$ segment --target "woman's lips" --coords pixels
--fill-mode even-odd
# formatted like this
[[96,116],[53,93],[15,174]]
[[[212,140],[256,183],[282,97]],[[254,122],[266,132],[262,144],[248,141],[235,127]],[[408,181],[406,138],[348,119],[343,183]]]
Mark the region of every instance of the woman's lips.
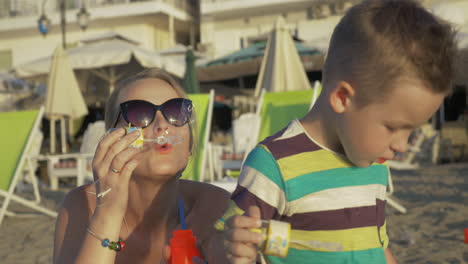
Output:
[[167,154],[171,152],[172,150],[172,146],[170,144],[166,143],[167,144],[157,144],[156,146],[156,150],[161,154]]
[[380,165],[381,164],[385,162],[387,160],[384,158],[378,158],[377,161]]

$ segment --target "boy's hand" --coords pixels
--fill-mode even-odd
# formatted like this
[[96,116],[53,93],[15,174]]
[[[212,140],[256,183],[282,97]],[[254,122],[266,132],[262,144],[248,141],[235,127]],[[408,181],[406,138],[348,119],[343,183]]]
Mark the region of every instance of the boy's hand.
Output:
[[226,222],[224,234],[224,242],[225,250],[230,264],[240,264],[255,263],[257,256],[257,246],[261,244],[262,240],[261,235],[248,229],[261,227],[260,209],[256,206],[250,206],[245,216],[234,216],[228,219]]

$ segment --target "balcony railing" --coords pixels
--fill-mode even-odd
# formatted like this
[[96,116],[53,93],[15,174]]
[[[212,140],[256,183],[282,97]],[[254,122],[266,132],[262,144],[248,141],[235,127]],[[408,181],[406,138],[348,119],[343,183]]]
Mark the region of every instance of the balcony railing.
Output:
[[[64,0],[66,3],[66,10],[76,10],[80,8],[80,3],[84,1],[86,2],[88,10],[92,10],[93,8],[106,7],[113,5],[130,4],[140,2],[158,2],[167,4],[181,10],[185,11],[193,16],[198,8],[193,0],[88,0],[90,1],[81,0]],[[44,0],[0,0],[0,18],[10,18],[26,16],[39,16],[41,13],[41,5]],[[44,13],[52,12],[50,13],[59,12],[59,0],[51,1],[50,0],[46,2]]]
[[196,2],[192,0],[90,0],[89,2],[89,6],[92,7],[96,7],[112,5],[119,4],[125,4],[137,2],[158,2],[165,3],[172,6],[182,10],[186,11],[191,14],[197,10],[197,8],[193,2]]
[[227,2],[232,1],[234,0],[201,0],[202,5],[203,4],[208,3],[223,2]]

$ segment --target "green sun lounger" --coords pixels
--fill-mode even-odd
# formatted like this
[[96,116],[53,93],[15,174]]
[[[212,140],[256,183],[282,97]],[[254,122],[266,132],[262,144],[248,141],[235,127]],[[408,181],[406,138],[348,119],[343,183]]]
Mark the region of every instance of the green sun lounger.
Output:
[[[14,201],[37,211],[53,217],[57,216],[56,212],[45,208],[37,204],[37,200],[33,201],[22,198],[14,193],[17,184],[20,179],[27,160],[27,154],[29,153],[34,137],[38,137],[37,133],[44,111],[43,107],[38,111],[30,111],[10,112],[0,113],[0,123],[3,124],[0,133],[0,155],[2,163],[0,167],[0,194],[3,198],[2,205],[0,212],[0,224],[7,213],[14,215],[14,213],[9,213],[7,210],[10,201]],[[36,192],[38,189],[34,174],[31,179]]]
[[214,90],[211,90],[209,94],[189,94],[189,99],[192,100],[195,111],[196,119],[196,123],[198,135],[196,135],[196,148],[183,174],[182,178],[197,181],[203,181],[205,177],[205,167],[207,166],[208,158],[208,143],[211,130],[211,124],[214,101]]

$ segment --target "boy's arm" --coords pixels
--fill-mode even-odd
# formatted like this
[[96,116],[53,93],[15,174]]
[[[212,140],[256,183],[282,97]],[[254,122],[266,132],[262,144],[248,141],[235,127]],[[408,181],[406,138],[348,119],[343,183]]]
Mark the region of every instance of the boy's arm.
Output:
[[[244,263],[244,261],[253,261],[256,255],[256,245],[261,242],[256,240],[260,238],[259,234],[248,230],[251,228],[258,228],[261,224],[256,222],[259,218],[264,219],[271,219],[281,215],[284,211],[286,204],[283,181],[276,161],[268,150],[262,147],[256,147],[249,155],[243,166],[237,187],[231,197],[232,200],[228,209],[221,219],[216,223],[215,228],[224,231],[224,242],[225,252],[229,260],[228,263]],[[251,210],[258,206],[254,218]]]
[[285,189],[279,168],[275,160],[269,151],[258,145],[255,149],[250,152],[243,166],[241,173],[239,177],[237,186],[231,197],[231,201],[228,209],[225,213],[222,218],[217,221],[215,228],[219,230],[224,230],[224,224],[228,218],[237,215],[244,215],[248,208],[252,206],[257,206],[260,210],[261,219],[267,220],[278,217],[285,211],[286,205]]
[[236,190],[232,194],[231,198],[239,208],[245,212],[251,206],[259,206],[262,219],[267,220],[277,218],[285,212],[286,208],[286,198],[284,182],[276,160],[268,150],[260,145],[258,146],[250,153],[243,166]]
[[386,263],[389,264],[397,264],[397,263],[391,252],[389,248],[385,248],[387,249],[384,249],[386,259]]

